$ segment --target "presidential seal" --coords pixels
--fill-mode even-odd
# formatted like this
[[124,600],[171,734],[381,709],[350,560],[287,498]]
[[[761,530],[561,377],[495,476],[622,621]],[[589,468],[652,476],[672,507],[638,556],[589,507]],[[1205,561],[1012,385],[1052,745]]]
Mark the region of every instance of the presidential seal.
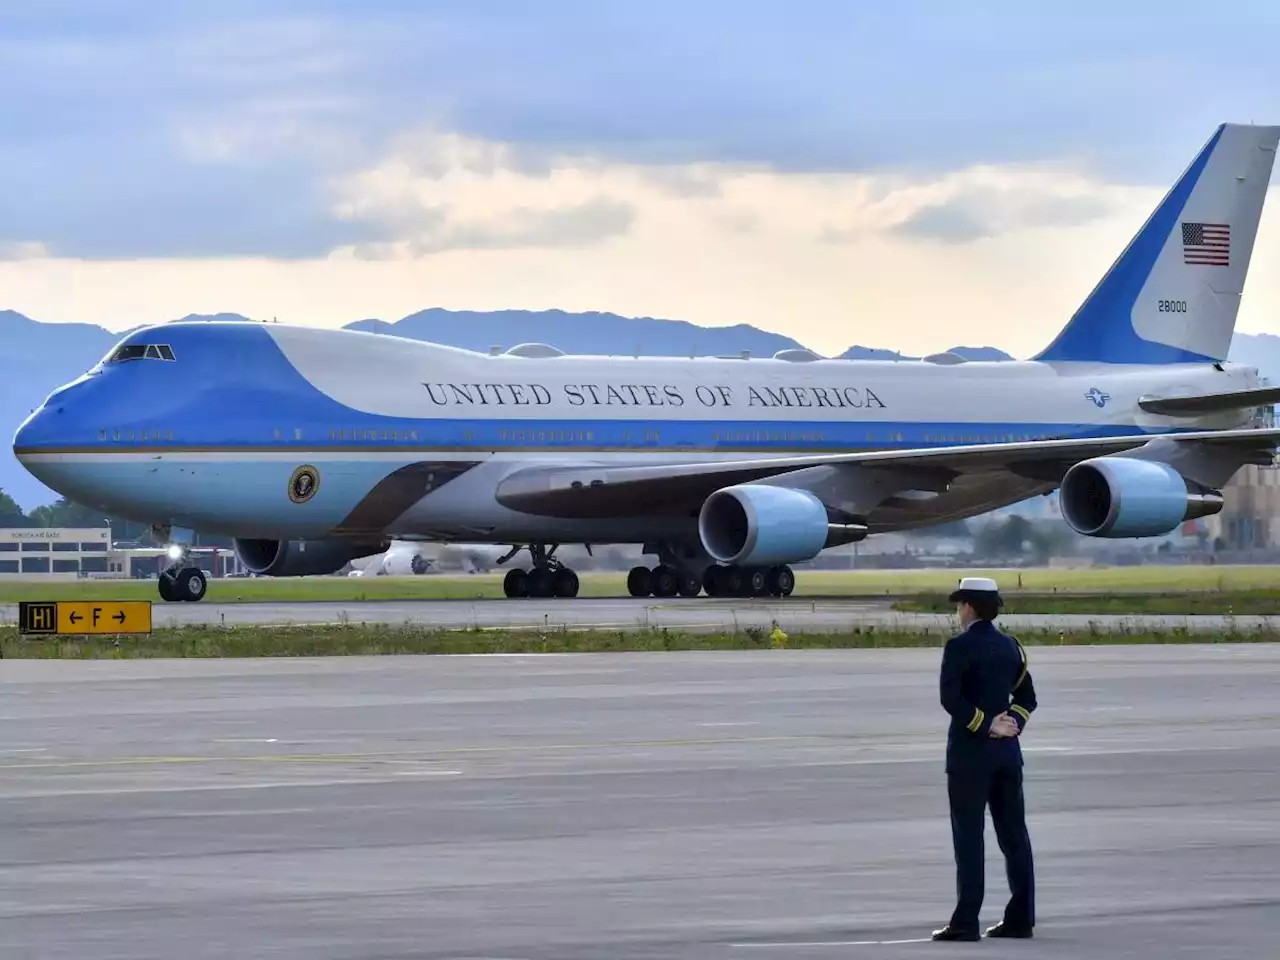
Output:
[[295,503],[301,504],[307,502],[313,497],[319,486],[319,477],[317,469],[310,465],[304,465],[297,468],[290,477],[288,488],[289,497]]

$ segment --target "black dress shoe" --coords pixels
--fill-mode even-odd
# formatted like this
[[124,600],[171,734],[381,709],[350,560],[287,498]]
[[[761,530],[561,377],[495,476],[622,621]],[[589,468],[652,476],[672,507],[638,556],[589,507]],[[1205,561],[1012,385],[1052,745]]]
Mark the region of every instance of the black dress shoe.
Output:
[[991,938],[1015,938],[1028,939],[1033,937],[1033,930],[1029,927],[1010,926],[1003,921],[987,929],[985,936]]
[[979,941],[981,938],[977,930],[957,930],[949,924],[947,926],[934,932],[931,940],[938,941]]

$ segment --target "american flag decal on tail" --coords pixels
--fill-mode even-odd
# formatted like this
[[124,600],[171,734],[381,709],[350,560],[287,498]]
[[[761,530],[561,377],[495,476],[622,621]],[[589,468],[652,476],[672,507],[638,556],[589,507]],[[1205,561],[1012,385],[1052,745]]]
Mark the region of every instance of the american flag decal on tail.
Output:
[[1181,226],[1184,255],[1184,264],[1229,266],[1230,228],[1228,224],[1182,222]]

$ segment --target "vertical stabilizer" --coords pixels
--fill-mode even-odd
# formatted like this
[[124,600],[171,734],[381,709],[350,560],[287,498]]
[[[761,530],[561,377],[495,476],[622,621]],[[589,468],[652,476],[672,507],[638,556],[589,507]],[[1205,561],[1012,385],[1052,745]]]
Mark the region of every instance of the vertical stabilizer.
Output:
[[1221,125],[1052,344],[1034,359],[1049,362],[1084,361],[1135,364],[1224,361],[1228,353],[1280,135],[1280,126]]

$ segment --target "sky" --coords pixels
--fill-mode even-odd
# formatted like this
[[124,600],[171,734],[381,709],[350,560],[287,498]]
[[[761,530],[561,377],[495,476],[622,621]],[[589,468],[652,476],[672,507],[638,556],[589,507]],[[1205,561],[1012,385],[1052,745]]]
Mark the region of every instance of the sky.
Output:
[[[857,344],[918,353],[955,345],[992,345],[1025,357],[1050,341],[1220,121],[1280,123],[1280,5],[1268,0],[1219,7],[1186,3],[850,3],[845,0],[554,0],[416,0],[172,0],[6,0],[0,21],[0,305],[46,321],[89,321],[117,330],[194,313],[228,312],[331,327],[368,317],[392,320],[424,308],[601,310],[720,326],[743,322],[785,333],[826,354]],[[1261,226],[1237,330],[1280,333],[1280,205],[1274,197]]]

